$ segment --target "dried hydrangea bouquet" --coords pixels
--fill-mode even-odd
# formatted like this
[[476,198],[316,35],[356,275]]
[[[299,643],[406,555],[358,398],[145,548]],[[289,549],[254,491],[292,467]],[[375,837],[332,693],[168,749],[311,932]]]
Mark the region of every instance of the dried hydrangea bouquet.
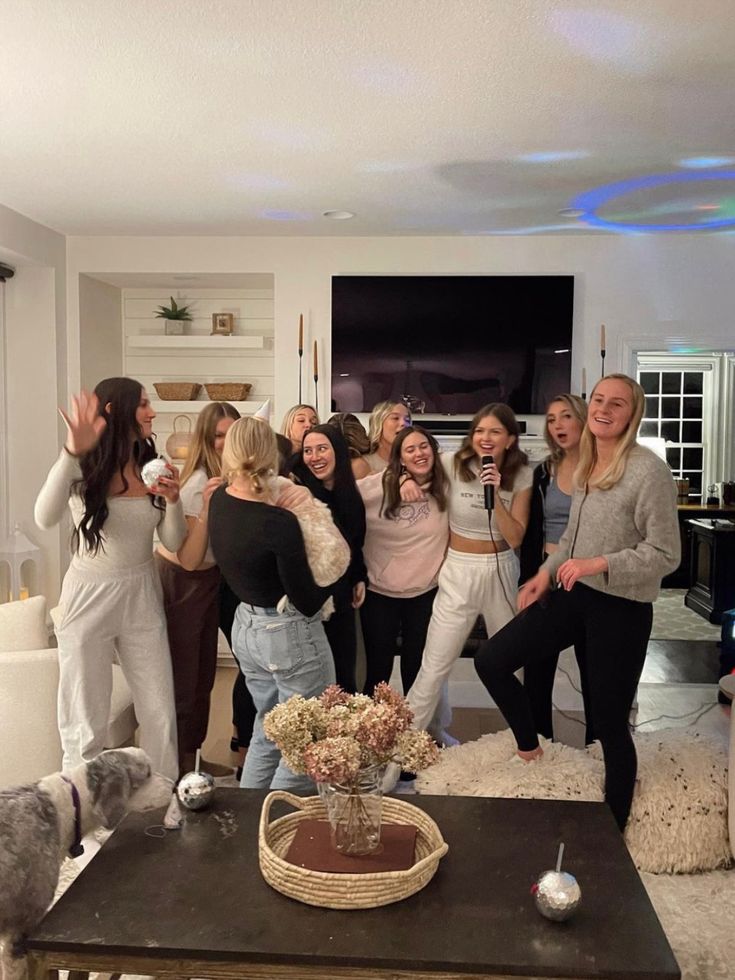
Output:
[[382,795],[381,780],[386,765],[392,761],[408,772],[417,772],[428,767],[438,758],[438,748],[427,732],[410,729],[413,714],[405,698],[385,683],[379,683],[372,697],[361,694],[348,694],[336,685],[330,686],[320,697],[307,699],[296,695],[271,710],[264,719],[265,735],[278,746],[285,762],[294,772],[308,775],[317,785],[329,819],[333,844],[341,852],[354,855],[368,854],[379,846]]

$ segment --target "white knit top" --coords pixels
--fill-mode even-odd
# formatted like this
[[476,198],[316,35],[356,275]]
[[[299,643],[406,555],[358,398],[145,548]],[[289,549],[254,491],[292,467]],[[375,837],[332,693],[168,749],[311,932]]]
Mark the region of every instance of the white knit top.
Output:
[[[164,511],[153,506],[150,495],[144,497],[112,496],[107,498],[109,513],[102,530],[102,545],[95,556],[86,551],[84,539],[80,537],[79,549],[72,557],[70,567],[79,570],[91,570],[98,574],[130,569],[152,560],[154,530],[158,530],[159,537],[164,547],[175,553],[181,546],[187,533],[182,504],[167,504]],[[61,522],[68,505],[76,528],[85,512],[80,495],[71,493],[71,484],[82,476],[78,460],[63,451],[51,469],[36,501],[34,512],[35,521],[40,528],[47,529]]]

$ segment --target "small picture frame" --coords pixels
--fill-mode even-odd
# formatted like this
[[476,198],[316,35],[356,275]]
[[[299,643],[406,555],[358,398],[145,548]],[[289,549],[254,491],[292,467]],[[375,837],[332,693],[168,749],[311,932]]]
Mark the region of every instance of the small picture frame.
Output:
[[232,335],[234,328],[234,314],[230,313],[214,313],[212,316],[212,329],[211,334]]

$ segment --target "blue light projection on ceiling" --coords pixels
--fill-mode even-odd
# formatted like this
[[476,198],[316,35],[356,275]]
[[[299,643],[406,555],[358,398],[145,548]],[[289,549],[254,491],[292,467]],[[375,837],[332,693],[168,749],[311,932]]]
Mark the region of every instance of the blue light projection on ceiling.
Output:
[[[587,191],[579,195],[570,202],[569,206],[581,210],[580,221],[592,226],[624,233],[656,233],[680,231],[686,232],[735,228],[735,210],[732,197],[724,198],[719,205],[706,204],[692,209],[702,214],[717,212],[717,216],[709,219],[665,224],[634,221],[634,215],[617,216],[613,218],[601,217],[597,212],[603,207],[626,195],[637,191],[662,187],[713,181],[727,182],[735,181],[735,170],[695,170],[690,172],[649,175],[617,182]],[[649,215],[652,209],[646,209]]]
[[727,166],[731,165],[735,163],[735,157],[731,156],[699,156],[695,157],[683,158],[678,161],[678,166],[688,169],[695,169],[699,170]]

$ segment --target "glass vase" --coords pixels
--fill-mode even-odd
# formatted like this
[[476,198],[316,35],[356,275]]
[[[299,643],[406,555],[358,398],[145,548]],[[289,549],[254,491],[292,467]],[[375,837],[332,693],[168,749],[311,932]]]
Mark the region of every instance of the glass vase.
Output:
[[360,770],[355,780],[349,784],[320,783],[318,788],[330,825],[332,845],[341,853],[357,856],[369,854],[377,849],[380,843],[383,767],[373,766]]

